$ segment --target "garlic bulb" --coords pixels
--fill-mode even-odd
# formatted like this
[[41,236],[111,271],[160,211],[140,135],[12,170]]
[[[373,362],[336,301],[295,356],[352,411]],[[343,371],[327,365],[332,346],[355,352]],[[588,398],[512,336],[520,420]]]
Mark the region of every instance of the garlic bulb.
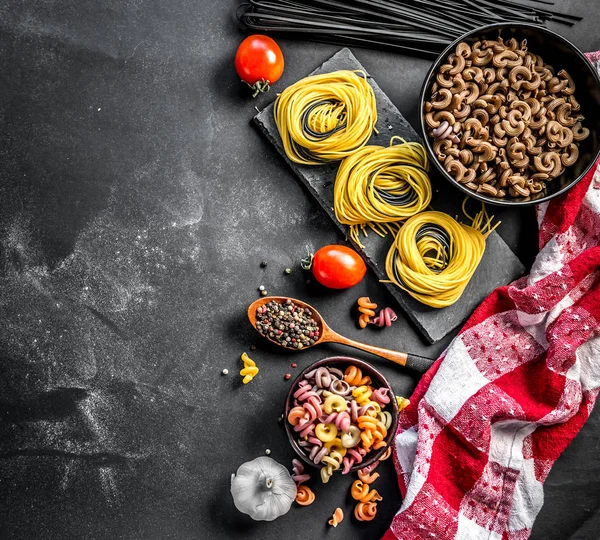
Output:
[[231,481],[231,492],[237,509],[258,521],[271,521],[288,512],[296,496],[297,488],[286,467],[268,457],[259,457],[241,465],[238,469],[236,474],[232,474]]

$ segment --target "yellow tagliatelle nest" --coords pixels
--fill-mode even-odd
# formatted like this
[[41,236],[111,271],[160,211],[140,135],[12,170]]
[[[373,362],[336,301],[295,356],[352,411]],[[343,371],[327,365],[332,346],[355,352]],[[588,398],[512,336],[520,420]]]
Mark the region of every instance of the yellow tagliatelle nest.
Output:
[[244,364],[244,368],[240,371],[240,375],[243,376],[243,384],[246,384],[253,380],[254,377],[258,374],[259,370],[254,361],[248,357],[247,353],[244,352],[241,356],[241,358]]
[[[350,226],[349,235],[356,244],[363,247],[359,237],[360,229],[367,236],[366,226],[370,228],[377,234],[383,236],[389,232],[395,233],[398,229],[393,226],[423,210],[429,205],[432,195],[431,183],[428,176],[429,164],[425,149],[421,144],[414,142],[407,142],[398,137],[392,137],[389,147],[375,146],[365,146],[348,157],[341,163],[337,173],[334,188],[334,209],[336,217],[339,222]],[[393,144],[396,139],[402,144]]]
[[449,306],[456,302],[461,296],[482,259],[485,248],[485,239],[495,227],[490,226],[492,221],[484,209],[473,218],[471,226],[459,223],[449,215],[435,211],[423,212],[412,217],[406,221],[398,233],[388,253],[386,260],[386,270],[389,280],[404,290],[410,295],[424,304],[436,308],[441,308]]
[[307,506],[313,503],[315,499],[315,495],[313,491],[309,487],[305,485],[300,485],[297,490],[296,503],[302,506]]
[[316,165],[324,162],[341,160],[366,144],[372,133],[377,119],[377,111],[374,93],[363,71],[340,70],[335,72],[307,77],[285,89],[277,98],[274,105],[274,116],[283,144],[286,155],[293,162],[306,165]]

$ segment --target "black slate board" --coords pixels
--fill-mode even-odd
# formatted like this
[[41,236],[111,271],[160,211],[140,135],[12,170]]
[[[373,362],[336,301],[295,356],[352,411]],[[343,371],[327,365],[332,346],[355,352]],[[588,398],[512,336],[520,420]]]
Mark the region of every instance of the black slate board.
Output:
[[[386,283],[386,287],[430,343],[438,341],[467,319],[478,304],[495,288],[506,284],[522,274],[525,268],[499,235],[494,232],[488,238],[485,254],[473,278],[458,302],[444,309],[434,309],[420,303],[394,285]],[[338,163],[332,163],[320,166],[303,166],[292,162],[286,157],[273,116],[273,103],[254,116],[255,122],[292,168],[298,177],[345,235],[348,228],[336,220],[333,208],[333,187]],[[399,136],[408,141],[421,141],[419,136],[373,79],[368,76],[375,93],[378,113],[377,134],[373,134],[368,144],[388,146],[391,136]],[[385,258],[392,240],[390,236],[382,238],[373,233],[363,239],[364,249],[354,246],[362,255],[378,277],[383,280],[387,279],[385,271]],[[316,74],[345,69],[366,71],[349,49],[343,48],[310,74]],[[437,193],[432,201],[432,207],[455,216],[463,214],[455,194],[446,198],[443,192],[449,187],[432,175],[433,188]]]

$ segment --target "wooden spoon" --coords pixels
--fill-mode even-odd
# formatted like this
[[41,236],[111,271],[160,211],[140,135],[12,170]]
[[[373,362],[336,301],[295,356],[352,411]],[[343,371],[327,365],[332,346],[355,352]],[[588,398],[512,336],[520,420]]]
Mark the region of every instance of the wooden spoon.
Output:
[[337,333],[329,327],[316,309],[309,304],[294,298],[275,296],[261,298],[257,300],[250,305],[248,309],[248,318],[256,330],[257,316],[257,308],[262,306],[271,301],[281,304],[285,302],[288,298],[297,305],[311,310],[312,317],[317,323],[320,336],[313,345],[306,345],[301,349],[290,348],[286,347],[275,340],[261,334],[271,342],[288,350],[295,351],[303,350],[309,347],[323,343],[338,343],[362,350],[418,372],[423,374],[433,364],[434,360],[416,355],[403,352],[394,351],[358,342],[345,337]]

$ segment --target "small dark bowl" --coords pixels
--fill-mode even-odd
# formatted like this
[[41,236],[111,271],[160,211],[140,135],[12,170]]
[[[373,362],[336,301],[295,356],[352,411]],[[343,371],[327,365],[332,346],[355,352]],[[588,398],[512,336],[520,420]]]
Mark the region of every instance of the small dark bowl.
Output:
[[288,439],[292,447],[305,463],[313,467],[320,467],[312,462],[297,441],[296,434],[287,420],[293,401],[293,393],[298,389],[298,385],[306,373],[316,368],[323,366],[337,367],[343,371],[346,367],[353,365],[360,369],[363,374],[370,377],[374,386],[387,388],[391,399],[386,409],[392,413],[392,423],[385,439],[387,446],[377,450],[369,452],[365,457],[362,462],[351,467],[350,471],[354,472],[372,464],[380,458],[389,446],[391,446],[397,429],[398,419],[398,407],[392,387],[381,373],[369,364],[361,360],[351,357],[337,356],[323,359],[316,362],[307,367],[294,381],[288,393],[285,404],[284,422]]
[[[600,79],[595,69],[579,49],[566,39],[555,32],[534,24],[533,23],[501,23],[484,26],[467,33],[448,46],[431,67],[425,79],[419,104],[421,128],[427,150],[431,159],[443,177],[453,185],[468,195],[483,202],[503,206],[529,206],[547,201],[564,193],[579,182],[588,172],[597,160],[600,153],[600,146],[598,138],[600,131]],[[526,198],[502,199],[474,192],[457,182],[451,175],[446,172],[433,150],[432,138],[427,135],[427,126],[425,122],[424,105],[431,95],[431,89],[439,68],[460,42],[465,41],[472,43],[480,39],[497,39],[500,34],[505,40],[514,37],[518,40],[527,39],[528,49],[535,54],[539,54],[547,64],[551,65],[557,70],[566,69],[575,81],[576,87],[575,96],[581,105],[581,112],[585,117],[583,125],[591,131],[590,136],[579,144],[579,160],[574,165],[567,168],[563,174],[547,183],[546,190]]]

